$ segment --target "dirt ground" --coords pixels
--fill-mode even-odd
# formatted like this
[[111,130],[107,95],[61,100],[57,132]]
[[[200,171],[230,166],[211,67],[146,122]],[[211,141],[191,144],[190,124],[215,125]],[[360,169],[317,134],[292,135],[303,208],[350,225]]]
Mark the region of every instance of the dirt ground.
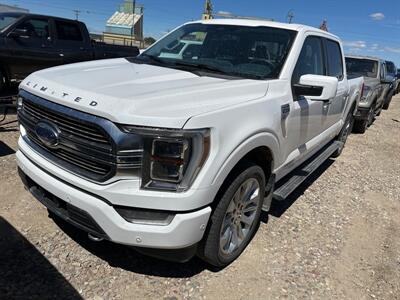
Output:
[[61,222],[56,223],[48,217],[47,210],[25,191],[17,175],[15,156],[18,133],[14,124],[0,127],[0,225],[0,299],[169,299],[300,299],[400,299],[400,96],[393,99],[391,108],[381,114],[365,135],[352,135],[340,159],[327,161],[312,178],[283,203],[274,203],[270,215],[265,214],[259,230],[252,243],[241,257],[226,269],[216,272],[196,258],[185,264],[174,264],[143,256],[129,248],[107,242],[95,243],[88,241],[86,235]]

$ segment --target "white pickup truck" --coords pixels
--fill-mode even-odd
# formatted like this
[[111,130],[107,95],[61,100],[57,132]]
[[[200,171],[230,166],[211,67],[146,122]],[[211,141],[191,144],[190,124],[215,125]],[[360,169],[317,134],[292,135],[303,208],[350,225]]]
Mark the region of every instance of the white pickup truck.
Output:
[[[18,107],[21,134],[17,156],[21,178],[31,193],[46,206],[53,216],[59,217],[86,231],[93,241],[105,240],[132,246],[145,253],[177,261],[186,261],[196,254],[211,264],[222,267],[236,259],[250,242],[259,226],[261,210],[268,211],[272,201],[283,200],[328,158],[339,156],[353,125],[353,115],[362,92],[363,78],[347,79],[341,40],[332,34],[307,26],[264,21],[223,19],[187,23],[165,36],[137,58],[117,59],[75,64],[52,68],[34,73],[21,83]],[[191,51],[172,58],[163,54],[182,41],[195,40]]]

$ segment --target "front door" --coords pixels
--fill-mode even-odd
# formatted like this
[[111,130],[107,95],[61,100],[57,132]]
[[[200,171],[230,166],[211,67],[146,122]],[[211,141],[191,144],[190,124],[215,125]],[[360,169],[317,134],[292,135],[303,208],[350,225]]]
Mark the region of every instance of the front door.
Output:
[[[289,121],[288,128],[291,132],[291,147],[289,147],[288,151],[295,151],[297,149],[301,156],[309,151],[307,143],[322,133],[325,127],[324,121],[327,115],[327,109],[325,103],[322,101],[313,101],[311,97],[306,97],[295,95],[294,93],[290,119]],[[304,43],[292,77],[292,85],[298,84],[302,75],[312,74],[315,75],[326,75],[326,67],[323,46],[323,41],[321,37],[315,36],[308,36]]]

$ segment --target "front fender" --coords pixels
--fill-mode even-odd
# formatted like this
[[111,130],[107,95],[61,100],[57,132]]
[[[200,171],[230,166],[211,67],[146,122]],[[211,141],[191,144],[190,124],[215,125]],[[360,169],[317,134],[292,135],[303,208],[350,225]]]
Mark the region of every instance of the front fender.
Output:
[[266,132],[262,132],[254,135],[250,137],[245,140],[235,148],[227,158],[221,167],[216,175],[213,180],[213,185],[221,185],[233,169],[246,154],[259,147],[267,147],[270,151],[272,155],[272,170],[274,170],[278,159],[279,148],[279,143],[277,138],[271,133]]

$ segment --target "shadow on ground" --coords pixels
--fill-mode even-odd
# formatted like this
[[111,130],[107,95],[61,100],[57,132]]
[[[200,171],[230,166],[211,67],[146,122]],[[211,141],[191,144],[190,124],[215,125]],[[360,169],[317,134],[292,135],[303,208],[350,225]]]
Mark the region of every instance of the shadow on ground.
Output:
[[[296,189],[290,196],[283,201],[273,201],[269,214],[275,217],[279,218],[296,202],[299,197],[303,195],[306,190],[335,162],[336,161],[332,159],[328,159],[314,172],[298,187]],[[263,218],[264,219],[266,218],[264,213]]]
[[133,248],[125,245],[116,244],[108,241],[94,242],[88,239],[87,233],[84,232],[78,229],[66,222],[56,217],[52,217],[55,222],[60,228],[65,233],[72,239],[89,252],[107,262],[110,266],[120,268],[124,270],[140,274],[163,277],[178,278],[184,278],[191,277],[207,269],[211,271],[218,271],[196,257],[186,263],[182,263],[170,262],[155,258],[150,257],[139,253]]
[[80,295],[46,258],[26,239],[12,226],[4,219],[0,216],[0,299],[82,299]]
[[2,157],[10,155],[15,153],[15,151],[10,147],[2,141],[0,141],[0,157]]

